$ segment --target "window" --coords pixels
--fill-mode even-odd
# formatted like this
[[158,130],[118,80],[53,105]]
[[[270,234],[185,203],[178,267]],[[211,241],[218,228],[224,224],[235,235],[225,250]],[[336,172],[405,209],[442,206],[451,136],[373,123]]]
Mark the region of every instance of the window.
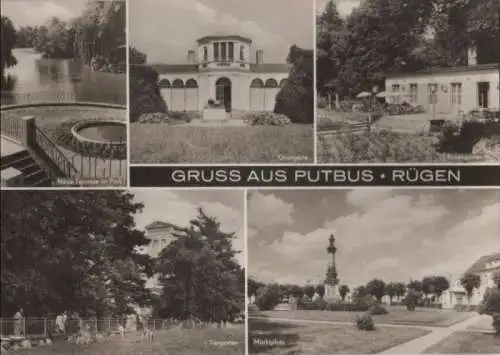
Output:
[[477,83],[478,103],[480,108],[488,108],[489,106],[488,98],[489,94],[489,82],[479,82]]
[[226,60],[227,58],[227,43],[223,42],[221,44],[220,42],[221,48],[221,54],[222,60]]
[[[436,84],[428,84],[427,90],[428,92],[428,100],[429,104],[436,104],[437,99],[437,95],[438,85]],[[433,101],[433,96],[435,99],[434,103]]]
[[233,42],[229,42],[228,45],[228,53],[229,51],[228,56],[229,60],[232,61],[234,60],[234,44]]
[[243,61],[245,60],[244,53],[244,47],[242,44],[240,47],[240,60]]
[[451,101],[452,105],[461,105],[462,103],[462,84],[460,83],[452,83],[451,86]]
[[463,296],[461,295],[457,295],[456,298],[457,305],[461,305],[463,302]]
[[410,93],[410,103],[414,105],[416,105],[418,102],[418,84],[411,84],[409,85]]
[[219,60],[219,44],[220,43],[216,42],[214,43],[213,43],[214,59],[215,61]]
[[203,47],[204,54],[203,55],[204,61],[208,61],[208,49],[205,45],[205,47]]
[[392,87],[392,91],[394,94],[394,96],[392,98],[392,103],[396,104],[400,104],[399,103],[400,96],[399,98],[400,85],[398,84],[393,84]]

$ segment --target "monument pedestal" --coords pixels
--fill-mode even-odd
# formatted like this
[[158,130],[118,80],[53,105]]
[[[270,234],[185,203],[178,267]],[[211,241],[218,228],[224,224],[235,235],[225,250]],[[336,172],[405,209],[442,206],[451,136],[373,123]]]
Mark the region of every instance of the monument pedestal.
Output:
[[225,109],[226,108],[205,108],[202,113],[202,119],[208,121],[221,121],[226,120],[228,119],[228,115]]
[[341,300],[341,298],[339,294],[338,285],[330,285],[326,284],[325,287],[325,291],[324,300],[327,301],[333,302],[337,302]]

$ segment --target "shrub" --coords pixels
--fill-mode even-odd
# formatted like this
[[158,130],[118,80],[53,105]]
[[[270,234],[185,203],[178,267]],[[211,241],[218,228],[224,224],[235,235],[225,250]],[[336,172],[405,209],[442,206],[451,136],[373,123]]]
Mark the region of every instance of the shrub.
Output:
[[273,284],[275,285],[267,285],[258,290],[256,299],[255,303],[260,310],[271,310],[275,308],[279,303],[281,299],[281,291],[279,285]]
[[313,306],[314,307],[311,300],[307,295],[304,295],[298,299],[297,302],[297,308],[301,310],[313,310]]
[[130,65],[130,82],[129,86],[130,98],[130,122],[136,122],[143,113],[167,113],[167,106],[160,92],[160,89],[158,85],[158,74],[152,67],[145,65]]
[[167,114],[163,113],[144,113],[139,116],[138,121],[140,123],[169,123],[170,120]]
[[375,325],[373,319],[370,314],[367,313],[361,316],[357,315],[355,323],[358,330],[367,331],[374,331],[375,329]]
[[243,121],[251,125],[265,125],[282,126],[291,124],[291,121],[286,116],[269,112],[252,112],[250,113],[246,113],[243,117]]
[[459,312],[477,312],[479,309],[480,308],[476,305],[456,305],[452,308],[456,311]]
[[276,96],[276,100],[274,112],[278,114],[284,114],[294,123],[314,123],[314,98],[314,58],[312,50],[304,50],[294,45],[291,48],[287,59],[288,63],[292,65],[288,79]]
[[328,101],[326,97],[317,97],[317,107],[320,108],[327,108],[328,104]]
[[313,309],[318,310],[325,310],[327,305],[327,302],[321,298],[316,298],[312,303],[312,305]]

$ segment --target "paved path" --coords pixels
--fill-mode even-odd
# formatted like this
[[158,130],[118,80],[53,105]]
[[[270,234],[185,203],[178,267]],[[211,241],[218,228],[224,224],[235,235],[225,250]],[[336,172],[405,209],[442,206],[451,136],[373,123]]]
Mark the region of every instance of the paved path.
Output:
[[420,354],[433,345],[444,339],[455,332],[460,331],[465,331],[469,326],[478,321],[481,316],[477,315],[445,328],[436,328],[429,334],[419,338],[417,338],[408,342],[388,349],[379,354]]
[[2,136],[1,139],[1,155],[2,157],[11,155],[25,150],[26,149],[22,146],[16,143],[12,140]]

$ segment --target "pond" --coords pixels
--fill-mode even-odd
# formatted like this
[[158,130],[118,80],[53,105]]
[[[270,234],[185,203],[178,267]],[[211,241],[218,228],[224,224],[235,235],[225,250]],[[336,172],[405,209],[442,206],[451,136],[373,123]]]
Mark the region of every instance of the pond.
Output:
[[89,66],[85,65],[78,59],[44,59],[41,54],[31,49],[13,49],[13,54],[18,63],[13,67],[6,69],[6,75],[13,90],[1,92],[1,105],[52,102],[62,102],[83,101],[126,105],[126,75],[112,73],[92,71]]
[[83,137],[90,140],[94,141],[109,142],[126,142],[126,136],[127,132],[126,125],[121,123],[115,122],[94,122],[83,127],[78,130],[78,134]]

